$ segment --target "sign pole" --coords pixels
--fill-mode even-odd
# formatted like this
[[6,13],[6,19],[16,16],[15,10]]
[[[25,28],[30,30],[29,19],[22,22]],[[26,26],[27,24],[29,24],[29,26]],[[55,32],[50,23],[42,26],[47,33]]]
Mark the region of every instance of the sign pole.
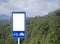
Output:
[[18,44],[20,44],[20,38],[18,38]]

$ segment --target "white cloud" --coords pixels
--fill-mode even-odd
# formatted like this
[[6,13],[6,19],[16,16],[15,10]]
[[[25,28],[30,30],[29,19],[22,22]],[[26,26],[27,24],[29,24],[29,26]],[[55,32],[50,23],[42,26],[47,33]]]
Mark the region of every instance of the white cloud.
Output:
[[48,0],[50,1],[46,0],[32,0],[34,1],[31,0],[29,2],[28,0],[27,7],[27,12],[29,15],[27,16],[31,16],[42,15],[40,16],[47,14],[47,13],[55,10],[59,8],[60,8],[60,4],[59,6],[60,3],[57,2],[60,0]]
[[18,0],[9,0],[8,2],[4,2],[4,0],[3,1],[1,0],[0,3],[1,1],[0,6],[0,14],[5,14],[10,15],[12,13],[10,12],[17,11],[25,11],[24,8],[25,10],[24,5],[25,7],[25,2],[21,0],[22,1]]
[[1,4],[0,2],[0,14],[4,14],[2,13],[9,15],[10,15],[12,11],[26,11],[27,12],[27,16],[32,16],[30,17],[40,15],[41,16],[47,14],[47,13],[55,10],[60,8],[60,4],[59,0],[8,0],[10,1],[4,0],[6,1],[2,0],[4,1],[0,0]]

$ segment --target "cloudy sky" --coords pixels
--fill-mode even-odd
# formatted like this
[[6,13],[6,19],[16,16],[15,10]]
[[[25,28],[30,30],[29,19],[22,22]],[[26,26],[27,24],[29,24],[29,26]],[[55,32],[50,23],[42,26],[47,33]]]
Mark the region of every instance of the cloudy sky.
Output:
[[15,11],[16,12],[26,11],[27,15],[25,16],[29,17],[40,16],[46,15],[49,11],[50,12],[60,8],[60,0],[0,0],[0,15],[4,14],[12,16],[11,15],[13,14],[11,13]]

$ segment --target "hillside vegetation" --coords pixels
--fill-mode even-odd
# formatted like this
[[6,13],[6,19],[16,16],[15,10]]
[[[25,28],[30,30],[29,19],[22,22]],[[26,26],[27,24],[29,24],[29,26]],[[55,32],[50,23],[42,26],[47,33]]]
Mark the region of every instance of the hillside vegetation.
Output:
[[[27,17],[26,24],[26,38],[25,39],[21,39],[21,44],[60,44],[60,10],[58,10],[53,12],[52,12],[47,15],[42,17],[28,18]],[[11,30],[12,32],[12,27],[11,23],[1,23],[0,26],[0,44],[17,44],[17,39],[12,39]]]

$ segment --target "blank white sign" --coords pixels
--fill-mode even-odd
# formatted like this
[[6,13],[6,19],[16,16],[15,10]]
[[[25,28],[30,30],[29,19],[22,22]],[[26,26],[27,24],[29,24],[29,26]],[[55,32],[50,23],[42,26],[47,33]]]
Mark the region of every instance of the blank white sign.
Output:
[[25,31],[25,14],[21,13],[13,13],[13,31]]

